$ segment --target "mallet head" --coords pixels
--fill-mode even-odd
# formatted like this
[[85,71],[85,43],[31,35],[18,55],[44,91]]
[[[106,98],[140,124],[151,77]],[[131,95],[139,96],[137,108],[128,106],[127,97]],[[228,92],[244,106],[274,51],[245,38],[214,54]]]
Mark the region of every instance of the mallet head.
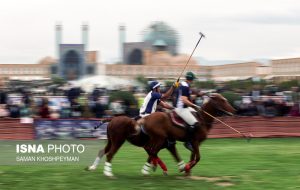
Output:
[[199,32],[199,34],[200,36],[205,38],[205,35],[201,32]]
[[246,139],[248,143],[250,142],[253,136],[252,133],[250,133],[246,135],[244,133],[243,135]]

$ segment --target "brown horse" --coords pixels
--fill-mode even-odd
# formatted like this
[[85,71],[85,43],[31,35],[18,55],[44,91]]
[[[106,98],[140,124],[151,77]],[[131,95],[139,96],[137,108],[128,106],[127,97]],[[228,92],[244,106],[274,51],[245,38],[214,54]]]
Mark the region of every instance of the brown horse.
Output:
[[184,128],[176,127],[172,123],[168,114],[156,112],[145,118],[145,126],[144,128],[150,138],[146,146],[146,150],[150,155],[157,155],[157,154],[163,145],[166,139],[174,139],[178,141],[185,141],[190,140],[192,145],[193,150],[190,157],[190,162],[186,164],[182,171],[186,171],[186,174],[190,174],[190,170],[200,161],[200,154],[199,147],[202,142],[206,139],[209,132],[212,127],[213,122],[215,117],[220,116],[224,114],[232,115],[235,110],[222,95],[218,94],[212,94],[207,102],[203,105],[201,110],[196,110],[196,117],[199,122],[199,126],[195,129],[192,139],[186,139],[187,137],[186,131]]
[[[100,150],[98,156],[93,164],[87,169],[91,170],[95,170],[101,158],[106,154],[106,160],[104,168],[104,175],[109,176],[113,176],[112,172],[111,161],[114,155],[126,140],[137,146],[145,147],[144,148],[149,155],[148,160],[141,171],[150,169],[150,161],[157,161],[158,157],[157,155],[160,150],[165,147],[170,151],[178,163],[179,171],[185,171],[188,175],[192,167],[194,167],[200,159],[199,145],[206,139],[210,129],[212,128],[212,124],[214,120],[213,116],[218,116],[225,113],[226,114],[233,113],[234,109],[227,101],[224,97],[219,94],[213,94],[205,104],[203,105],[202,110],[198,110],[196,114],[200,124],[195,130],[195,134],[191,140],[193,149],[189,163],[185,165],[178,154],[174,143],[166,147],[166,143],[169,139],[181,141],[186,141],[187,136],[185,128],[177,127],[173,124],[168,113],[158,112],[152,114],[144,118],[143,119],[143,127],[141,128],[137,125],[136,121],[124,116],[116,117],[110,122],[107,129],[108,141],[106,147],[102,150]],[[207,115],[208,112],[211,116]]]
[[[149,136],[144,133],[139,126],[136,121],[128,117],[124,116],[118,116],[113,118],[110,122],[107,127],[107,137],[108,141],[104,149],[100,149],[100,150],[94,162],[91,166],[87,167],[86,170],[95,170],[97,167],[102,157],[106,154],[106,160],[104,168],[104,175],[111,177],[113,176],[112,169],[111,160],[112,162],[113,157],[126,140],[132,144],[139,147],[144,147],[149,140]],[[156,154],[149,154],[148,152],[149,156],[147,160],[141,171],[144,175],[150,175],[150,169],[155,170],[158,163],[163,170],[164,174],[167,174],[167,170],[166,166]],[[179,170],[183,170],[185,165],[179,156],[175,147],[175,143],[170,143],[167,140],[164,145],[160,148],[167,148],[173,156],[178,163]]]

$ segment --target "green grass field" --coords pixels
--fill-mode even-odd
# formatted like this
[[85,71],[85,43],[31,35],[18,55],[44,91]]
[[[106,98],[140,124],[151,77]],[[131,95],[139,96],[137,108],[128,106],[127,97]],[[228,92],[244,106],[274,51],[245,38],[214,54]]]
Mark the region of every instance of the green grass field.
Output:
[[[92,172],[83,171],[84,166],[80,165],[58,166],[60,165],[43,166],[39,165],[21,166],[0,166],[0,190],[19,189],[19,190],[32,189],[49,189],[53,190],[60,189],[134,189],[178,189],[182,190],[187,189],[238,189],[243,190],[247,189],[251,190],[260,189],[281,189],[285,190],[292,189],[300,189],[300,138],[276,138],[272,139],[254,139],[249,143],[242,139],[209,139],[201,146],[202,159],[192,172],[193,177],[188,178],[182,177],[184,174],[178,173],[176,164],[166,150],[163,150],[160,155],[167,165],[169,170],[169,176],[163,176],[160,169],[147,178],[141,175],[140,170],[146,159],[146,155],[141,148],[137,148],[129,144],[125,144],[116,155],[113,161],[113,169],[116,179],[109,179],[103,176],[103,160],[97,170]],[[178,143],[177,146],[182,157],[186,162],[189,157],[189,152],[183,148],[182,143]]]

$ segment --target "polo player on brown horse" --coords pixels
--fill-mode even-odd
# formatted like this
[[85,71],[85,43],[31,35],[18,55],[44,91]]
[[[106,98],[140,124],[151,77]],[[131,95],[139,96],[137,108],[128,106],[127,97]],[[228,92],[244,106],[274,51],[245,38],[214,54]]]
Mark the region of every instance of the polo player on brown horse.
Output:
[[175,126],[171,119],[170,114],[159,112],[154,113],[144,119],[145,121],[144,129],[150,138],[145,147],[145,151],[146,150],[150,156],[156,156],[166,140],[171,138],[177,141],[190,142],[192,151],[191,155],[190,160],[181,171],[185,171],[189,175],[191,168],[195,166],[200,159],[200,154],[199,147],[202,142],[206,139],[209,132],[212,127],[213,122],[215,117],[220,116],[224,114],[229,114],[229,115],[235,111],[234,109],[222,95],[218,94],[212,94],[207,102],[203,105],[201,109],[198,109],[192,112],[194,114],[198,124],[194,126],[193,133],[192,137],[186,129],[186,128]]
[[[138,122],[141,126],[138,125],[136,121],[124,116],[116,117],[112,119],[107,128],[108,142],[105,148],[99,151],[99,153],[94,163],[89,169],[95,169],[103,155],[106,155],[106,160],[104,168],[104,174],[107,176],[113,176],[111,165],[111,161],[114,155],[126,140],[137,146],[143,146],[149,155],[148,162],[159,157],[157,155],[162,148],[166,147],[171,153],[179,164],[180,170],[189,174],[192,167],[194,167],[200,159],[199,145],[206,139],[215,117],[225,113],[233,113],[234,110],[224,97],[219,94],[213,94],[201,109],[190,102],[191,104],[186,103],[189,97],[185,96],[185,91],[179,97],[187,106],[191,106],[195,109],[188,110],[191,115],[186,116],[187,111],[180,112],[180,109],[175,109],[175,112],[185,120],[187,124],[185,127],[179,127],[176,123],[172,121],[172,114],[177,115],[173,113],[171,114],[160,112],[158,112],[148,115]],[[184,162],[179,157],[176,150],[175,144],[171,144],[170,146],[165,146],[169,139],[186,142],[190,142],[192,151],[189,164],[184,165]],[[186,128],[193,126],[192,132]],[[193,123],[189,119],[193,115]],[[190,73],[186,78],[189,80]]]
[[[147,95],[144,100],[142,107],[140,109],[140,115],[134,119],[139,120],[139,119],[147,116],[155,112],[158,104],[167,109],[174,109],[174,107],[168,104],[163,101],[171,96],[175,88],[177,88],[179,84],[178,82],[175,82],[171,88],[164,94],[160,94],[160,83],[156,81],[152,81],[150,85],[151,90]],[[126,139],[133,144],[137,146],[144,146],[149,137],[142,133],[138,135],[126,135],[126,131],[123,131],[125,136],[119,141],[121,143],[113,143],[116,147],[121,146]],[[148,175],[150,168],[155,169],[158,163],[162,169],[166,175],[167,173],[167,169],[166,165],[162,162],[158,156],[154,157],[149,157],[142,170],[141,171],[144,175]],[[95,170],[101,158],[106,152],[105,150],[100,150],[98,156],[94,162],[91,166],[86,169],[90,170]],[[116,117],[110,122],[112,123],[119,119],[123,120],[123,125],[129,124],[130,125],[136,125],[130,118],[126,117]],[[111,163],[105,163],[105,167],[104,174],[108,176],[112,176],[111,169]],[[124,127],[120,126],[119,129],[119,133],[122,129],[126,130],[125,126]],[[169,146],[171,152],[176,149],[171,146]],[[138,125],[142,125],[142,121],[143,120],[138,121]],[[114,128],[114,125],[108,129]],[[108,137],[109,143],[111,138]],[[176,152],[171,154],[177,154]],[[108,125],[111,126],[111,124]]]

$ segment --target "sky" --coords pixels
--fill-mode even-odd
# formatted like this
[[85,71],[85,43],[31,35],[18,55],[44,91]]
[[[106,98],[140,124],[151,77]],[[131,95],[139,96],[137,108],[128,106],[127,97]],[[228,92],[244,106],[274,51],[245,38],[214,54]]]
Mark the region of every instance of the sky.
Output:
[[142,40],[142,32],[150,24],[155,21],[164,21],[178,31],[180,36],[179,43],[179,53],[190,54],[199,38],[199,32],[203,32],[207,36],[201,42],[194,55],[196,57],[201,57],[206,60],[236,60],[249,61],[263,59],[272,59],[300,57],[300,1],[294,0],[186,0],[105,0],[28,0],[24,1],[16,0],[0,0],[0,63],[36,63],[45,56],[57,57],[55,53],[55,36],[54,25],[59,22],[63,24],[63,43],[81,43],[81,24],[86,21],[90,26],[89,37],[89,45],[88,50],[99,50],[99,62],[110,63],[117,61],[119,57],[119,43],[118,26],[123,23],[126,27],[126,42],[136,42]]

